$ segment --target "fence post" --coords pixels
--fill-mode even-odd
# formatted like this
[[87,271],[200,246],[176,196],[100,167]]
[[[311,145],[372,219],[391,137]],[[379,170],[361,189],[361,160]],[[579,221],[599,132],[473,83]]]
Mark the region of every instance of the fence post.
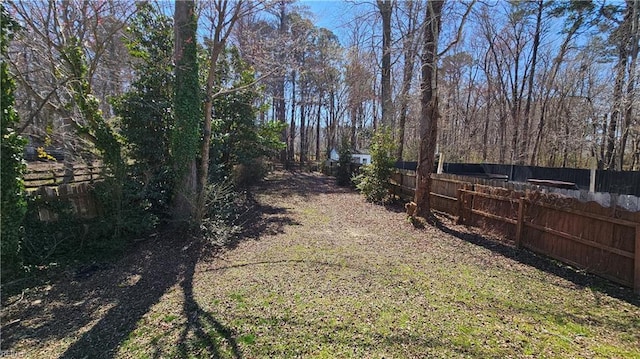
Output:
[[458,188],[457,193],[457,206],[458,218],[456,222],[458,224],[464,224],[464,185],[462,188]]
[[477,191],[475,187],[472,183],[471,185],[465,185],[465,189],[469,189],[472,193],[467,193],[468,201],[468,206],[465,206],[465,210],[466,210],[468,215],[465,217],[470,221],[471,221],[470,225],[472,225],[474,200],[474,196],[473,192]]
[[634,290],[636,294],[640,294],[640,225],[637,225],[635,229],[635,242],[634,263],[635,261],[634,270]]
[[520,197],[518,203],[518,214],[516,230],[516,234],[515,243],[516,247],[520,248],[521,246],[522,235],[523,231],[524,209],[524,197]]

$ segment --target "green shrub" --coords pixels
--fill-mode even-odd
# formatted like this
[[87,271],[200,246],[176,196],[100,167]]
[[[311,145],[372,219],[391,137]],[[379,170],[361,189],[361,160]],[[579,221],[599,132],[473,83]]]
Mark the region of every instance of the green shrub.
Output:
[[206,214],[202,221],[201,226],[202,235],[213,245],[222,246],[231,243],[241,231],[242,228],[239,222],[244,201],[244,197],[242,193],[237,192],[230,181],[208,184],[206,191]]
[[[27,205],[24,191],[23,176],[26,167],[22,157],[25,141],[15,130],[19,122],[19,118],[14,106],[14,93],[15,85],[10,73],[6,62],[2,61],[0,65],[0,89],[1,93],[0,104],[1,137],[0,141],[1,167],[1,212],[0,216],[1,224],[1,269],[4,274],[17,273],[21,267],[20,244],[24,229],[22,222],[25,214]],[[4,60],[8,45],[14,33],[20,27],[10,16],[3,4],[0,4],[0,55]]]
[[[262,159],[275,157],[282,149],[286,148],[286,144],[280,140],[280,135],[287,125],[278,121],[269,121],[259,124],[256,117],[259,109],[255,106],[256,100],[260,98],[262,88],[250,86],[245,89],[222,94],[213,100],[213,110],[212,134],[209,158],[209,182],[219,182],[231,177],[238,186],[245,186],[263,178],[266,173]],[[253,70],[241,57],[237,49],[232,47],[225,50],[218,67],[225,73],[223,80],[232,82],[236,86],[247,86],[255,81],[255,74]]]
[[[161,219],[168,220],[172,214],[170,204],[175,180],[169,152],[171,128],[174,122],[172,109],[174,96],[173,35],[173,22],[171,18],[160,13],[158,9],[149,3],[138,2],[136,15],[132,17],[125,43],[130,55],[138,60],[132,64],[137,75],[127,92],[119,96],[111,98],[111,103],[120,121],[120,130],[126,144],[125,152],[130,160],[127,169],[127,177],[124,192],[124,201],[133,202],[144,202],[143,206],[150,212]],[[127,194],[133,198],[126,198]]]
[[121,199],[115,198],[112,194],[115,179],[107,178],[106,180],[95,184],[93,192],[97,201],[97,205],[101,207],[100,224],[101,228],[111,234],[111,238],[107,237],[102,240],[123,240],[130,239],[149,232],[156,227],[159,221],[159,217],[151,210],[152,202],[148,197],[149,193],[154,193],[139,186],[139,184],[133,181],[125,181],[116,188],[122,188],[123,193]]
[[[25,266],[40,266],[59,261],[60,255],[66,255],[69,251],[74,252],[81,250],[83,246],[82,239],[76,243],[76,239],[83,236],[79,235],[82,225],[75,220],[70,203],[57,200],[50,200],[40,196],[29,197],[27,214],[25,218],[26,229],[24,238],[21,244],[23,258]],[[48,221],[40,221],[39,216],[40,211],[48,211],[53,218]]]
[[352,155],[351,146],[349,142],[345,139],[343,139],[341,146],[339,150],[339,154],[338,167],[336,173],[336,181],[339,186],[349,186],[352,184],[351,180],[352,174],[351,170],[352,166]]
[[234,166],[232,172],[232,180],[235,186],[242,188],[248,187],[263,179],[268,173],[267,163],[261,158],[247,160],[247,163],[241,163]]
[[[107,217],[100,217],[92,219],[83,219],[78,217],[69,201],[57,198],[52,199],[35,195],[29,197],[27,214],[25,218],[25,232],[21,245],[23,262],[26,268],[37,267],[48,267],[54,263],[62,265],[105,258],[117,253],[121,253],[126,243],[122,237],[112,238],[114,224]],[[50,215],[48,221],[40,221],[39,211],[47,211]]]
[[[37,266],[48,267],[51,263],[68,264],[112,257],[122,252],[128,246],[128,241],[147,233],[157,225],[159,219],[148,209],[149,202],[133,181],[127,181],[116,188],[122,188],[124,202],[112,195],[115,179],[108,178],[95,184],[89,196],[93,196],[97,208],[98,216],[90,219],[79,217],[69,200],[62,198],[50,198],[41,194],[34,194],[28,198],[27,214],[24,221],[25,232],[21,242],[21,258],[27,268]],[[40,212],[49,214],[44,220],[40,220]]]
[[353,180],[360,192],[365,196],[368,201],[376,203],[386,203],[389,199],[389,180],[393,172],[395,161],[393,154],[395,149],[395,145],[389,128],[382,127],[375,132],[370,146],[371,160],[371,164],[367,165],[361,167],[359,175],[355,176]]

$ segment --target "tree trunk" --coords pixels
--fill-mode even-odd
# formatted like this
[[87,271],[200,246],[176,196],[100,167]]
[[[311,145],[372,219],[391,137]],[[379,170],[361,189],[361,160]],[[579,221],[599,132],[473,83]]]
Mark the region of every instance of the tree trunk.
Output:
[[196,156],[199,143],[200,99],[199,101],[198,67],[195,47],[197,24],[195,18],[195,1],[189,1],[176,1],[174,14],[175,38],[174,60],[176,64],[175,126],[172,136],[172,153],[174,157],[174,166],[178,175],[177,186],[174,197],[174,218],[180,221],[191,221],[196,217],[197,175]]
[[320,97],[320,99],[318,103],[317,113],[316,124],[316,144],[315,159],[316,161],[320,161],[320,138],[321,130],[320,132],[321,120],[321,106],[322,108],[321,100],[323,96],[321,92]]
[[218,0],[224,3],[217,6],[219,19],[224,19],[228,17],[228,22],[222,21],[218,21],[214,26],[213,36],[210,51],[209,65],[206,88],[204,110],[204,119],[202,139],[200,167],[198,185],[198,203],[196,220],[200,222],[205,215],[206,195],[206,188],[208,181],[210,149],[211,144],[214,88],[216,85],[217,71],[217,62],[226,45],[227,40],[235,23],[238,21],[242,3],[235,3],[230,10],[227,6],[226,0]]
[[[277,120],[283,124],[283,131],[281,137],[281,141],[287,144],[287,148],[283,149],[280,154],[280,159],[283,164],[287,164],[288,154],[288,139],[286,124],[285,90],[285,84],[286,80],[284,72],[276,80],[277,83],[275,111]],[[280,11],[278,15],[280,20],[278,32],[281,38],[285,38],[287,31],[287,25],[286,1],[279,2]],[[279,55],[280,64],[284,64],[285,59],[284,50],[283,48]]]
[[306,101],[304,88],[306,84],[302,82],[301,86],[301,90],[300,113],[300,160],[301,164],[305,164],[307,159],[306,152],[306,148],[307,137],[306,130],[307,132],[306,115],[306,107],[305,105]]
[[377,0],[377,5],[382,18],[383,36],[381,86],[382,110],[382,124],[385,126],[392,126],[393,118],[393,105],[392,98],[391,75],[391,18],[392,14],[393,0]]
[[528,81],[528,90],[523,117],[524,117],[522,132],[522,141],[520,153],[516,162],[521,165],[525,163],[527,157],[529,148],[529,128],[531,112],[531,105],[532,101],[536,67],[537,63],[537,57],[541,34],[541,27],[544,4],[543,5],[543,0],[538,0],[538,6],[536,20],[536,28],[534,36],[532,60],[531,61],[531,72]]
[[488,52],[484,55],[483,68],[487,81],[486,98],[486,112],[484,121],[483,132],[483,139],[482,160],[483,162],[487,161],[488,156],[489,136],[489,128],[493,94],[493,83],[490,72],[489,63]]
[[437,74],[438,44],[441,25],[441,15],[444,1],[431,0],[427,3],[426,22],[424,29],[424,39],[423,52],[421,57],[422,69],[421,92],[420,150],[418,161],[415,199],[416,207],[416,215],[422,217],[428,217],[431,211],[430,202],[430,177],[433,172],[437,137],[437,125],[439,117],[437,87]]
[[605,157],[606,155],[605,151],[607,139],[608,131],[608,117],[605,113],[602,118],[602,130],[601,134],[599,150],[599,154],[598,169],[603,170],[607,168],[605,161]]
[[355,107],[351,109],[351,116],[350,141],[350,145],[352,150],[355,150],[356,146],[356,136],[357,116],[357,107],[356,109]]
[[408,1],[408,18],[409,20],[407,34],[404,35],[403,43],[404,51],[403,82],[400,97],[401,102],[397,135],[397,152],[396,156],[397,160],[401,161],[403,156],[404,148],[405,129],[408,110],[409,98],[409,93],[413,76],[414,67],[414,63],[417,51],[417,42],[414,34],[416,30],[413,11],[414,7],[414,1]]
[[294,69],[292,72],[292,85],[291,98],[292,96],[291,105],[291,116],[290,120],[289,133],[287,145],[287,162],[292,163],[295,159],[295,141],[296,125],[295,120],[296,98],[296,72]]
[[627,51],[621,44],[619,47],[619,58],[616,67],[616,76],[614,85],[613,96],[614,102],[607,133],[607,143],[604,161],[607,169],[619,169],[615,167],[617,163],[615,156],[616,156],[616,141],[618,126],[618,122],[621,120],[622,108],[623,86],[627,61]]
[[330,106],[329,115],[327,119],[327,128],[328,132],[327,139],[327,151],[331,151],[332,149],[336,148],[336,121],[337,115],[336,117],[335,94],[335,89],[331,87],[329,99],[330,101]]
[[628,75],[624,111],[624,119],[622,123],[622,131],[620,143],[620,149],[618,155],[618,163],[617,168],[623,171],[624,161],[624,157],[630,128],[632,123],[632,119],[634,103],[636,101],[635,88],[636,72],[637,60],[639,49],[639,42],[640,32],[639,28],[640,6],[640,1],[636,0],[635,1],[627,0],[627,13],[624,20],[628,22],[629,34],[628,46],[626,46],[629,57]]

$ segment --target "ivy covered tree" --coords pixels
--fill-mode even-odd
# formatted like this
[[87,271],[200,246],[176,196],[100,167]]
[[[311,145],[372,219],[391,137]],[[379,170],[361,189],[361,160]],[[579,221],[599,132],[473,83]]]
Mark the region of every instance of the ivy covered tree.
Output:
[[198,62],[197,53],[197,23],[195,7],[195,0],[176,1],[174,15],[174,25],[175,45],[174,50],[175,72],[175,83],[173,103],[174,117],[174,125],[171,133],[170,148],[172,159],[173,167],[176,172],[176,184],[173,196],[173,208],[174,218],[179,221],[186,222],[199,218],[201,210],[198,205],[202,201],[198,196],[198,185],[197,160],[202,133],[201,129],[202,117]]
[[21,263],[20,256],[20,243],[23,231],[23,219],[26,212],[26,202],[22,177],[25,170],[25,166],[22,157],[26,141],[14,130],[19,123],[19,118],[14,106],[14,96],[15,84],[10,73],[5,59],[9,42],[19,27],[18,23],[10,16],[4,5],[0,3],[0,55],[2,59],[0,66],[0,86],[1,94],[0,103],[1,133],[2,138],[0,143],[1,163],[1,239],[2,273],[18,269]]

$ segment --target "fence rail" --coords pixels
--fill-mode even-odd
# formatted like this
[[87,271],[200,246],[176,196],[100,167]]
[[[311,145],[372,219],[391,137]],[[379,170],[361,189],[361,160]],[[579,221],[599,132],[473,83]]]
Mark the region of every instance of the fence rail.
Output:
[[90,163],[47,163],[33,162],[27,164],[27,171],[24,177],[25,186],[28,191],[33,190],[43,186],[57,186],[63,184],[84,183],[91,182],[102,179],[102,172],[104,167],[100,162]]
[[[103,166],[100,162],[86,164],[82,163],[38,163],[27,164],[27,172],[24,177],[25,187],[28,193],[33,196],[40,196],[52,200],[66,201],[70,204],[75,214],[80,218],[94,218],[99,215],[99,207],[93,194],[92,184],[103,179]],[[59,218],[55,212],[41,206],[38,210],[39,220],[44,221],[55,221]]]
[[[497,187],[489,180],[471,180],[467,182],[457,176],[432,174],[431,183],[432,209],[457,216],[459,223],[486,228],[499,232],[516,245],[561,261],[621,284],[631,287],[640,294],[640,212],[628,212],[615,205],[607,208],[593,202],[584,203],[572,198],[566,198],[534,190],[527,186],[501,184]],[[405,170],[395,174],[391,181],[396,195],[412,199],[415,186],[415,174]]]

